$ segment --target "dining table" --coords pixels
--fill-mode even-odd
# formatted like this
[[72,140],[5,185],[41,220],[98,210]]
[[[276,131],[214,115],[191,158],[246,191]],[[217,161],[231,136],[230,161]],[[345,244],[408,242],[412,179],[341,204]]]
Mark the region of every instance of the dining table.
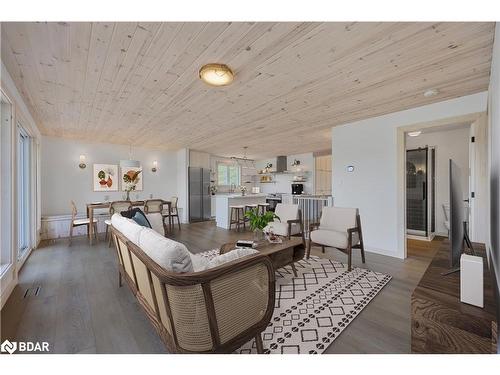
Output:
[[[94,213],[94,209],[109,209],[111,205],[112,201],[108,201],[104,202],[95,202],[87,203],[86,206],[87,215],[89,222],[93,223]],[[168,225],[169,233],[173,228],[173,222],[171,214],[172,213],[171,208],[171,201],[163,200],[163,204],[167,205],[168,219],[169,220]],[[89,237],[90,245],[93,245],[94,227],[93,225],[89,225],[88,235]],[[132,207],[143,207],[146,201],[143,200],[131,201]]]

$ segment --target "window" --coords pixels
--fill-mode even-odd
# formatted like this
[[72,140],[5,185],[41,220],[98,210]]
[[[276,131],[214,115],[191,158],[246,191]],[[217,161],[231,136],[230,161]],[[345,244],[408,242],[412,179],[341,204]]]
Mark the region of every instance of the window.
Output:
[[18,126],[18,154],[17,158],[18,164],[18,245],[18,259],[22,258],[25,253],[30,247],[30,218],[31,188],[30,178],[31,164],[31,139],[26,132],[21,126]]
[[219,186],[240,185],[240,181],[241,169],[239,165],[220,163],[217,166],[217,182]]

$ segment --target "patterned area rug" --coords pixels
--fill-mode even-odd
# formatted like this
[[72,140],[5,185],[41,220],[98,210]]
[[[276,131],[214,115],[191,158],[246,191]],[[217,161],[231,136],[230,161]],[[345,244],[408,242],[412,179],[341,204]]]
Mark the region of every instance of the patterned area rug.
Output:
[[[333,260],[312,256],[307,260],[303,259],[295,264],[299,277],[294,277],[291,267],[285,267],[276,271],[276,295],[275,312],[268,326],[262,335],[265,352],[269,354],[321,354],[341,333],[392,278],[388,275],[355,267],[351,272],[347,272],[347,265]],[[246,354],[256,353],[255,341],[252,340],[241,347],[236,353]],[[203,254],[209,258],[218,254],[218,250],[212,250]]]

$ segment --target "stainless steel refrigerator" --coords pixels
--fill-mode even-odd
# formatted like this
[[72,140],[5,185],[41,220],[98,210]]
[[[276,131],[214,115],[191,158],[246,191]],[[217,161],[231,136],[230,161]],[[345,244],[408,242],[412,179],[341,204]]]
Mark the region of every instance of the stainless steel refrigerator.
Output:
[[210,170],[205,168],[189,167],[189,222],[206,221],[211,219],[211,203],[210,180]]

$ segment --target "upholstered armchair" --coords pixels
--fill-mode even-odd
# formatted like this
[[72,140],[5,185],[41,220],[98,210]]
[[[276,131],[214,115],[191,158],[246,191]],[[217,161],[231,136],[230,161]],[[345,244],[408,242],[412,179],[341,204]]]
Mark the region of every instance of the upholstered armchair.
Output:
[[303,223],[302,222],[301,213],[298,204],[286,204],[278,203],[275,210],[275,213],[278,217],[278,219],[274,219],[274,221],[269,223],[263,230],[265,232],[272,230],[275,234],[289,238],[294,235],[299,235],[304,239]]
[[365,258],[360,216],[357,208],[324,207],[321,216],[320,223],[311,224],[307,249],[306,258],[309,258],[312,244],[321,245],[323,253],[325,252],[325,247],[333,247],[347,254],[348,258],[348,271],[352,270],[352,248],[359,248],[361,251],[362,262],[365,263]]

